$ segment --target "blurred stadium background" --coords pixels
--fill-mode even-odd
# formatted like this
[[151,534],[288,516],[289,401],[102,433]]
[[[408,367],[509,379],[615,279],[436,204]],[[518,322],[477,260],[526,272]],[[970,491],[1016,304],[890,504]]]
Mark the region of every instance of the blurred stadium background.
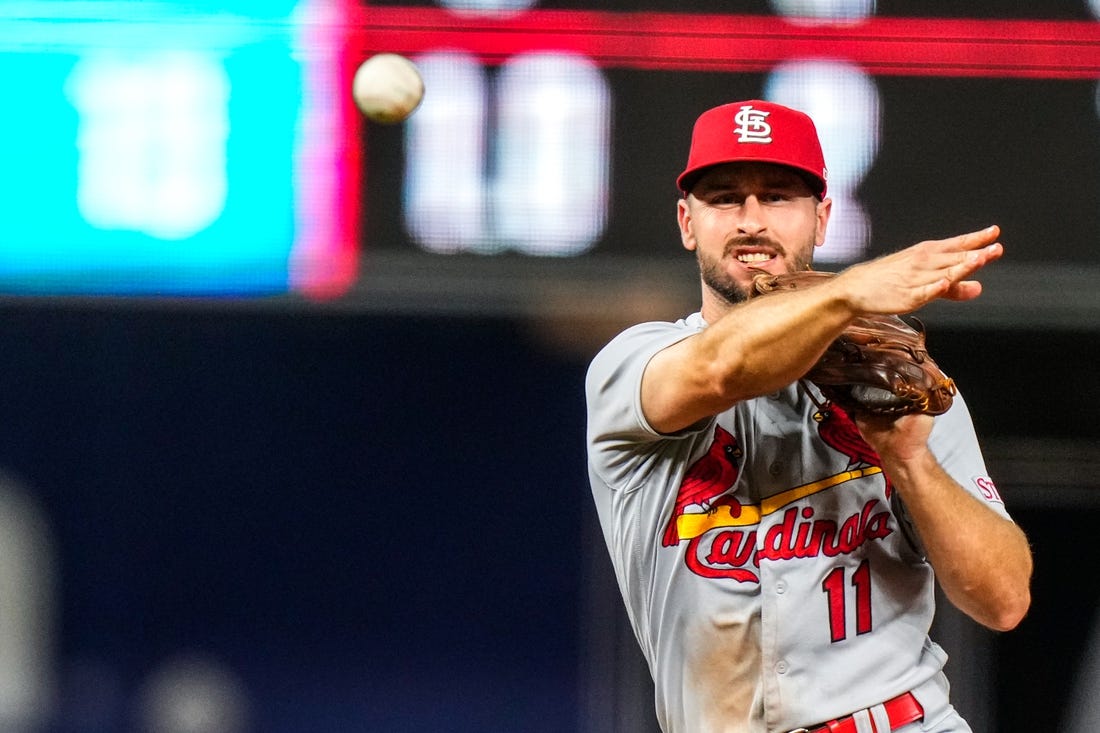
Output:
[[[0,730],[21,733],[342,733],[346,731],[490,733],[655,733],[647,674],[627,625],[591,508],[584,467],[583,373],[594,350],[626,323],[694,311],[698,284],[675,231],[675,187],[693,119],[709,105],[760,96],[807,108],[820,124],[837,212],[820,265],[831,269],[917,241],[1000,223],[1008,254],[988,272],[980,302],[927,308],[930,348],[966,393],[1000,490],[1035,545],[1034,611],[1015,633],[995,636],[945,609],[935,632],[951,655],[947,673],[976,731],[1094,731],[1100,728],[1100,576],[1096,352],[1100,309],[1100,1],[760,0],[718,4],[696,0],[157,0],[10,0],[0,5],[0,66],[6,83],[0,152]],[[350,102],[350,79],[360,61],[381,50],[408,54],[426,77],[426,101],[405,125],[368,125]]]

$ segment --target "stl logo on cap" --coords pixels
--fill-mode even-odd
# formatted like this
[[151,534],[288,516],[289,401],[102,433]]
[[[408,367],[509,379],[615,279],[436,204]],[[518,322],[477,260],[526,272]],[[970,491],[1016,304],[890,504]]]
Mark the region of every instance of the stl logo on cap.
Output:
[[750,104],[741,107],[734,118],[737,125],[733,131],[738,134],[738,142],[747,143],[772,143],[771,126],[766,120],[770,113],[755,109]]

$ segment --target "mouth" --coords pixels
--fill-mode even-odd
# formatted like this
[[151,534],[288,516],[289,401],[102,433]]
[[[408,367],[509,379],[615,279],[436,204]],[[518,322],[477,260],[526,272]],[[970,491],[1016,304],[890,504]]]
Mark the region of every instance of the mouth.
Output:
[[757,268],[764,269],[768,268],[769,263],[778,262],[782,256],[783,252],[781,248],[766,242],[755,241],[757,242],[746,241],[738,243],[734,243],[729,247],[728,254],[741,265],[748,268]]
[[735,259],[743,264],[755,266],[776,259],[776,255],[772,252],[758,251],[744,251],[735,253]]

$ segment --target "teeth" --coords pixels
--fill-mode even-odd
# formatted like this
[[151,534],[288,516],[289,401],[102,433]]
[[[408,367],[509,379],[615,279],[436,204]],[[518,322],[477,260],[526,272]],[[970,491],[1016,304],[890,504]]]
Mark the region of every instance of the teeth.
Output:
[[741,262],[746,263],[753,263],[766,261],[772,259],[771,255],[764,253],[750,253],[748,254],[744,254],[738,255],[737,259]]

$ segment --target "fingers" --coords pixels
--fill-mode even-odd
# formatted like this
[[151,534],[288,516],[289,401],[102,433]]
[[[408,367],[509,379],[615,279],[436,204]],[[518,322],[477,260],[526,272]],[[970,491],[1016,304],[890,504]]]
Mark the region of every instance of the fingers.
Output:
[[979,269],[1003,256],[1003,246],[996,240],[1000,233],[999,227],[991,226],[981,230],[941,240],[926,241],[884,257],[849,269],[851,276],[842,282],[849,287],[850,302],[858,312],[896,313],[911,312],[936,299],[963,301],[978,297],[982,291],[982,285],[972,277]]
[[948,267],[945,276],[953,285],[961,284],[971,275],[993,261],[1000,258],[1003,253],[1003,246],[995,242],[976,250],[972,250],[961,253],[960,260],[955,265]]
[[[923,242],[910,249],[913,256],[909,261],[911,267],[925,271],[927,275],[937,280],[941,278],[948,282],[944,290],[956,291],[955,286],[965,281],[971,275],[986,265],[1002,256],[1004,247],[996,240],[1000,230],[996,225],[979,231],[942,240]],[[965,285],[960,292],[968,292],[971,288]]]
[[999,226],[992,225],[981,230],[953,237],[942,241],[946,243],[954,243],[962,250],[974,250],[982,248],[995,243],[1000,234]]
[[955,283],[952,283],[939,297],[945,299],[956,301],[962,301],[971,300],[978,297],[982,291],[982,286],[980,282],[971,280],[966,280]]
[[959,301],[969,300],[978,297],[982,292],[981,282],[966,279],[976,272],[1003,255],[1003,246],[995,240],[999,234],[999,227],[992,226],[983,230],[960,236],[962,251],[954,255],[960,259],[953,265],[948,267],[945,273],[947,285],[938,297]]
[[969,253],[979,252],[997,244],[997,239],[1000,233],[999,226],[993,225],[980,230],[939,240],[934,240],[923,242],[916,246],[947,255],[965,259]]
[[945,239],[925,242],[915,245],[915,249],[922,249],[932,258],[936,265],[948,264],[958,265],[960,270],[971,268],[976,269],[991,261],[1000,257],[1003,252],[1003,247],[997,240],[1000,231],[998,226],[991,226],[982,230]]

